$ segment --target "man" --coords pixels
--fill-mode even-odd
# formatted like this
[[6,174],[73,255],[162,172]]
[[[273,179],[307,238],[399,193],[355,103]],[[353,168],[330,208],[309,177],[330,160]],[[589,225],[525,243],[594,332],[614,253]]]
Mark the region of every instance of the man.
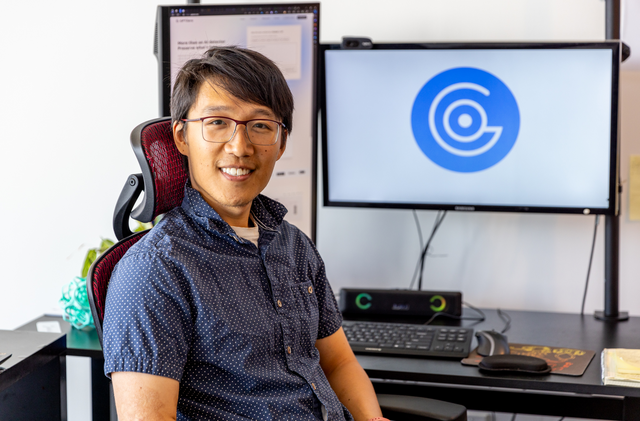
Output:
[[115,269],[109,288],[104,325],[105,373],[112,377],[119,420],[209,419],[238,420],[315,420],[370,420],[382,416],[371,383],[353,355],[341,327],[341,318],[320,257],[308,237],[284,220],[285,207],[259,194],[269,182],[276,161],[283,155],[292,126],[293,98],[284,78],[273,62],[258,53],[238,48],[212,48],[201,59],[188,61],[177,76],[171,100],[173,131],[176,146],[187,162],[189,175],[182,206],[167,213],[161,222],[128,252]]

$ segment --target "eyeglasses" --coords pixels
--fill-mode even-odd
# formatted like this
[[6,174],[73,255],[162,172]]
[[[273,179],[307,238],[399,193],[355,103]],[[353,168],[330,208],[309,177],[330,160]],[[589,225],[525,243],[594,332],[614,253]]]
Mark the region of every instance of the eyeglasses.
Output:
[[202,135],[205,141],[216,143],[227,143],[236,135],[237,126],[241,124],[245,126],[245,131],[250,142],[255,145],[264,146],[268,146],[277,143],[280,133],[281,126],[286,131],[286,126],[282,123],[277,121],[266,119],[254,119],[242,121],[220,116],[209,116],[196,119],[180,119],[184,122],[191,122],[202,121]]

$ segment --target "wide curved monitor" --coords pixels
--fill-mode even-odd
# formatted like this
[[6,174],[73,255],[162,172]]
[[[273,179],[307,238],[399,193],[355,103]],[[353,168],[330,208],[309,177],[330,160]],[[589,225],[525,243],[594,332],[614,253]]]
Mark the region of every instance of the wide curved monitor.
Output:
[[338,45],[323,45],[320,54],[320,98],[322,111],[324,204],[330,206],[488,211],[612,214],[617,213],[618,139],[618,79],[620,56],[620,42],[589,43],[445,44],[375,44],[369,49],[343,49]]

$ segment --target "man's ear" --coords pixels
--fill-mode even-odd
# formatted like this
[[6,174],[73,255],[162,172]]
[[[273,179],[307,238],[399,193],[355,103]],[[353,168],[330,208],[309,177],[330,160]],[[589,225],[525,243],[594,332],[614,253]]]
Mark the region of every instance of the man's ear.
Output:
[[287,143],[288,137],[288,131],[285,130],[284,134],[281,140],[280,150],[279,151],[277,159],[278,160],[281,158],[285,151]]
[[186,139],[185,127],[185,123],[180,121],[175,121],[172,128],[174,141],[177,148],[182,155],[188,155],[188,145]]

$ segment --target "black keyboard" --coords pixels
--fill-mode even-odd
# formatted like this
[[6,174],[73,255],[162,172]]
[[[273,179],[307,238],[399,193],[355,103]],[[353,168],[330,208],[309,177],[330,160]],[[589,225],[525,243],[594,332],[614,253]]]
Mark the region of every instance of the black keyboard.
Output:
[[444,358],[464,358],[469,355],[473,333],[473,329],[465,328],[393,323],[369,322],[344,320],[342,325],[352,350],[357,353],[387,354],[421,356],[429,358],[433,357]]

